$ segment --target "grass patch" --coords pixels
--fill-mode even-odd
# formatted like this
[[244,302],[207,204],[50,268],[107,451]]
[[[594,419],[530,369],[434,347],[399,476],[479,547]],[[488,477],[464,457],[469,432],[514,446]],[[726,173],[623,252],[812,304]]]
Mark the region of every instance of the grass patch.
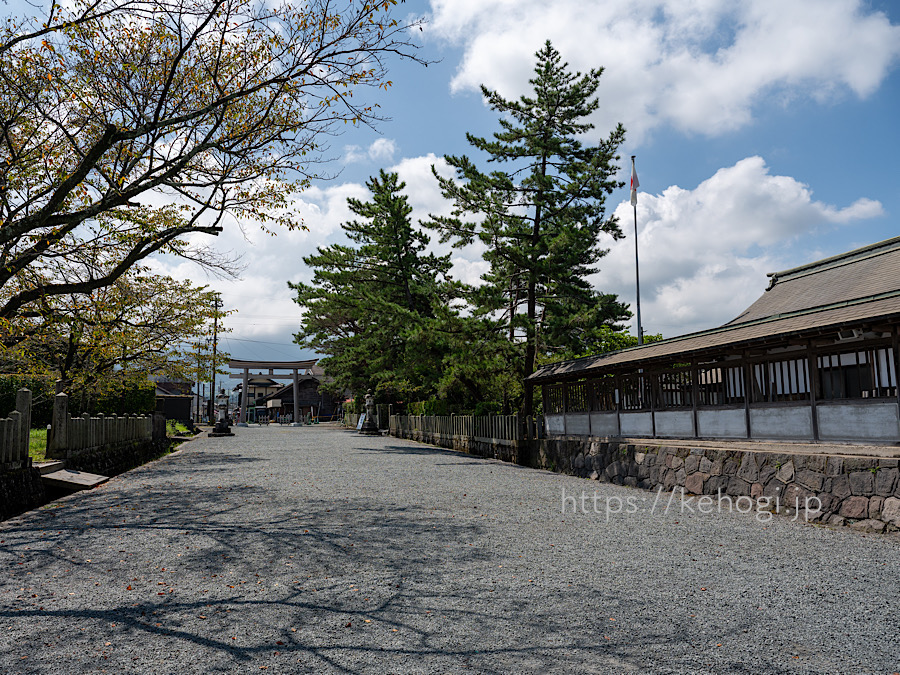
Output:
[[187,426],[179,422],[172,420],[167,420],[167,434],[171,436],[176,435],[191,435],[191,433]]
[[29,456],[35,461],[46,461],[47,429],[31,429],[29,441]]

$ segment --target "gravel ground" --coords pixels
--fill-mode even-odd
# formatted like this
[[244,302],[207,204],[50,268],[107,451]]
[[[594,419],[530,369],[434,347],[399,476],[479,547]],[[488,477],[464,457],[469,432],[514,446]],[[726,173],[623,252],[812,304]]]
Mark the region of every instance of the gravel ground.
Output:
[[718,508],[707,514],[684,511],[678,498],[518,467],[393,438],[368,437],[331,427],[271,428],[237,429],[235,438],[197,438],[172,455],[118,477],[97,488],[0,524],[0,559],[7,573],[0,584],[0,671],[7,673],[200,673],[268,671],[286,673],[724,673],[894,673],[900,669],[900,541],[896,536],[866,535]]

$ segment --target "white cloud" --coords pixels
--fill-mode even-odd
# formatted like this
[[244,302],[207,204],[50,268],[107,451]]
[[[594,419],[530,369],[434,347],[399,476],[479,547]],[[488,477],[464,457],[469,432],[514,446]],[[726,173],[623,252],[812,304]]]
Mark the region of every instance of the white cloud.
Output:
[[393,139],[378,138],[368,148],[364,150],[358,145],[347,145],[344,149],[344,163],[348,164],[352,163],[371,162],[387,162],[392,161],[396,150],[396,143]]
[[822,101],[850,92],[861,99],[873,93],[900,57],[900,26],[892,25],[884,14],[868,10],[862,0],[753,0],[635,0],[621,3],[579,0],[432,0],[433,14],[429,32],[463,46],[465,53],[450,87],[454,90],[475,90],[482,83],[510,98],[522,94],[532,73],[533,55],[548,37],[573,68],[583,71],[601,66],[606,68],[600,89],[601,107],[594,120],[604,136],[617,122],[623,122],[635,143],[661,124],[694,133],[716,135],[747,125],[760,102],[775,92],[782,98],[807,97]]
[[[807,252],[796,252],[791,245],[814,231],[882,215],[881,203],[863,198],[843,209],[813,199],[810,188],[790,177],[772,175],[761,157],[749,157],[717,172],[692,190],[671,186],[658,195],[639,193],[638,213],[642,324],[649,333],[661,332],[668,337],[713,327],[733,319],[762,293],[766,285],[766,274],[816,259]],[[610,254],[600,262],[601,271],[591,279],[602,290],[616,293],[634,309],[635,278],[632,206],[625,202],[615,210],[627,239],[612,244]]]

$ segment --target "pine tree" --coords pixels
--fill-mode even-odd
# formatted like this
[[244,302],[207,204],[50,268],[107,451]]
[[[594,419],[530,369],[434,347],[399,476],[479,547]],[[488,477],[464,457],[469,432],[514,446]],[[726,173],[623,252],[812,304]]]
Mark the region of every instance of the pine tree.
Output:
[[432,395],[440,375],[440,365],[447,349],[444,334],[434,326],[454,312],[450,307],[456,287],[447,277],[450,266],[449,256],[440,257],[423,252],[431,238],[410,222],[411,208],[397,174],[382,171],[366,183],[372,196],[370,201],[348,199],[350,210],[361,219],[341,224],[353,246],[335,244],[318,250],[302,260],[315,271],[312,284],[288,283],[297,293],[295,300],[303,309],[302,330],[294,337],[298,343],[327,355],[321,363],[339,386],[360,393],[369,388],[377,388],[381,399],[417,400]]
[[[441,232],[441,239],[461,248],[478,239],[488,247],[484,256],[491,268],[482,278],[485,283],[471,293],[479,316],[504,316],[504,330],[509,340],[522,346],[521,377],[532,374],[538,351],[571,350],[580,336],[594,334],[629,317],[628,309],[613,296],[595,291],[586,280],[606,251],[598,241],[603,232],[615,239],[623,237],[615,216],[605,216],[605,197],[623,184],[615,180],[617,151],[626,134],[621,124],[596,146],[585,146],[579,138],[594,127],[585,119],[600,106],[595,96],[603,69],[571,73],[549,41],[537,54],[532,96],[510,101],[482,86],[488,105],[499,114],[500,129],[490,141],[467,133],[469,144],[488,155],[488,162],[509,163],[507,171],[482,172],[468,157],[446,156],[446,161],[456,169],[456,179],[444,179],[434,172],[445,197],[455,202],[452,217],[434,217],[428,225]],[[530,387],[526,386],[524,409],[530,415],[533,403]]]

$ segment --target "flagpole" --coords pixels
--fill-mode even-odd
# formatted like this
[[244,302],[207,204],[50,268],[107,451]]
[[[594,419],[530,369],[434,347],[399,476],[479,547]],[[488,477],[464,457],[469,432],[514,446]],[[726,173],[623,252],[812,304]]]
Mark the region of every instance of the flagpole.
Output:
[[638,345],[643,345],[643,330],[641,321],[640,300],[639,265],[638,250],[637,208],[637,187],[639,186],[635,166],[635,157],[637,156],[632,155],[631,204],[633,205],[634,217],[635,245],[636,288],[636,307],[637,329]]

